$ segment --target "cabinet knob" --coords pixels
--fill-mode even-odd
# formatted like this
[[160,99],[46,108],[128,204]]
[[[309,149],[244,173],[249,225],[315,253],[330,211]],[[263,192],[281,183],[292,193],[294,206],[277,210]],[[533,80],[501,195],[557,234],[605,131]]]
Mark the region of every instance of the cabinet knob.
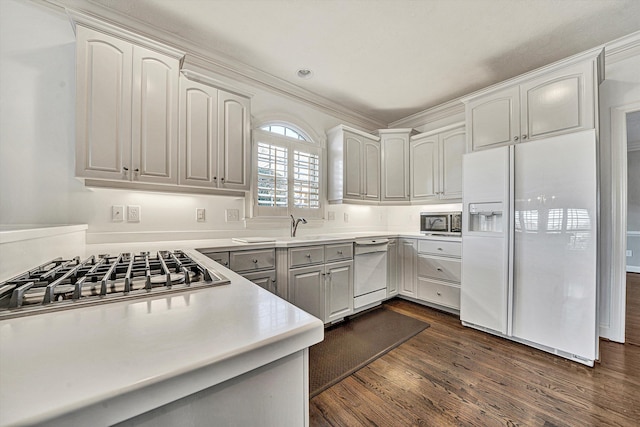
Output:
[[343,255],[343,251],[340,250],[336,252],[338,253],[336,254]]
[[519,137],[518,136],[514,136],[513,139],[514,141],[518,141],[519,139]]
[[129,170],[128,167],[124,166],[126,167],[123,167],[123,171],[126,172],[130,171]]
[[440,296],[441,296],[441,292],[437,292],[437,295]]
[[311,258],[311,254],[309,253],[307,253],[306,256],[307,258]]
[[438,246],[437,250],[442,251],[443,251],[443,248],[439,247]]
[[437,271],[442,272],[443,271],[442,268],[437,268]]
[[213,178],[213,181],[217,181],[217,177],[215,175]]
[[221,182],[223,182],[224,184],[225,178],[223,177],[221,177]]
[[523,135],[522,136],[523,141],[525,139],[527,139],[527,135],[525,134]]
[[257,259],[253,259],[252,262],[257,264],[258,262],[258,260]]
[[224,264],[226,266],[230,265],[228,264],[230,263],[225,261]]

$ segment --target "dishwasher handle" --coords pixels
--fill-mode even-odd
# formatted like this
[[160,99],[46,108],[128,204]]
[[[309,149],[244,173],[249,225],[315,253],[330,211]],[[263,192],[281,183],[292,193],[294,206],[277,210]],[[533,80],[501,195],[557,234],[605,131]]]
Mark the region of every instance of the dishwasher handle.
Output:
[[388,239],[371,239],[367,240],[359,240],[355,242],[355,256],[366,254],[373,253],[387,252],[388,246]]

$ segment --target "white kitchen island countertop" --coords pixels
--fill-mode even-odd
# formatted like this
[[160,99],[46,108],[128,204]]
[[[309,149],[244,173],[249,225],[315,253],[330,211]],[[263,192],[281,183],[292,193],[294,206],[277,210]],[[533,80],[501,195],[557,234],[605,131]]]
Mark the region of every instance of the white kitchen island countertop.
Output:
[[119,422],[238,376],[306,348],[323,339],[323,323],[316,318],[194,251],[188,251],[191,256],[232,280],[230,284],[166,295],[9,319],[0,321],[0,425],[43,423],[49,425],[109,425]]

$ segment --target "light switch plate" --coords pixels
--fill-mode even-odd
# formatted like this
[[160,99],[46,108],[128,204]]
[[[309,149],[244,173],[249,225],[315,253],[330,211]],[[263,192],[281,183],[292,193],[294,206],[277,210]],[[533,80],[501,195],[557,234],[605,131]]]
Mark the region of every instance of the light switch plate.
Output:
[[203,208],[197,208],[196,211],[196,221],[199,222],[205,222],[206,220],[205,213],[205,209]]
[[631,250],[626,250],[626,257],[632,257],[633,255],[633,251]]
[[226,209],[225,212],[225,216],[226,222],[237,221],[239,221],[239,210],[237,209]]
[[124,221],[124,206],[122,205],[113,205],[111,208],[111,220],[114,222],[120,222]]
[[141,207],[138,205],[128,205],[127,208],[127,221],[130,222],[140,222],[141,220]]

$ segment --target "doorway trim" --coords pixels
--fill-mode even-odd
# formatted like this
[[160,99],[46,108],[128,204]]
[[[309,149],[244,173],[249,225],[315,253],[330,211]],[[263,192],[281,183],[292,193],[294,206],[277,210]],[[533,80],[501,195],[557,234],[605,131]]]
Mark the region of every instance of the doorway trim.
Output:
[[[610,326],[610,339],[623,343],[625,342],[626,290],[626,257],[627,233],[627,114],[640,110],[640,101],[611,108],[611,164],[612,178],[613,240],[611,260],[612,273],[611,304],[612,322]],[[613,171],[618,171],[614,176]]]

